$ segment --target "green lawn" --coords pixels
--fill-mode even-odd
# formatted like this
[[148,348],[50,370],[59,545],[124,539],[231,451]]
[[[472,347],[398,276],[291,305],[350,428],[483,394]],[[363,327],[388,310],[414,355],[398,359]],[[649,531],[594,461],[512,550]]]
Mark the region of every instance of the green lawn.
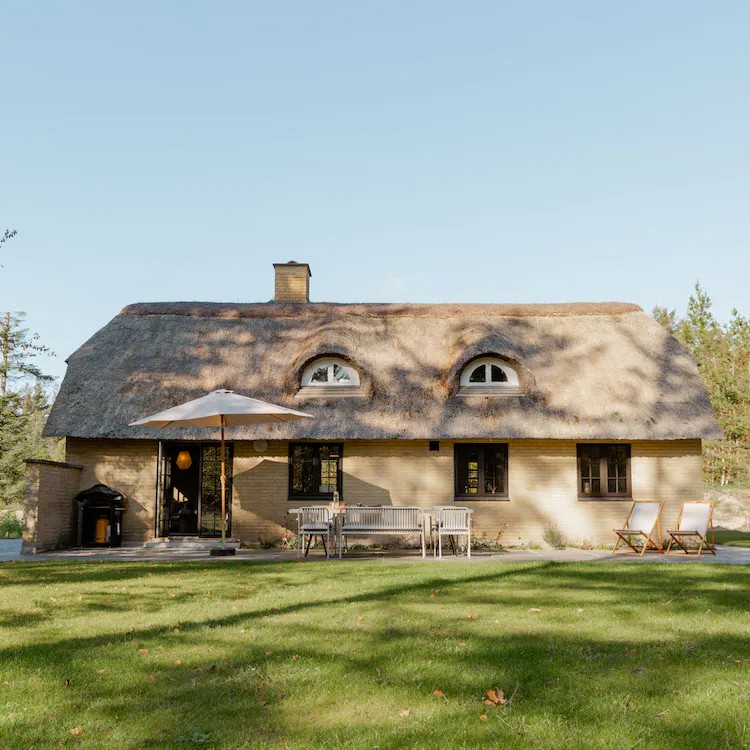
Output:
[[[5,748],[431,748],[734,748],[750,747],[750,571],[742,566],[605,563],[461,564],[432,565],[350,561],[312,564],[206,563],[6,563],[0,565],[0,747]],[[486,689],[502,689],[511,700],[506,706],[482,705]]]
[[716,544],[743,547],[750,547],[750,532],[746,532],[733,530],[717,530],[715,533],[715,540]]

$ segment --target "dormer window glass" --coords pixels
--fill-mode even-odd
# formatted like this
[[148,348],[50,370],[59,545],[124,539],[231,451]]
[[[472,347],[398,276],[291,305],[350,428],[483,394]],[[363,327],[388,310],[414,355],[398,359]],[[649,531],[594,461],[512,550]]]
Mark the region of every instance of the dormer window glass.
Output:
[[321,358],[308,365],[302,373],[300,395],[316,396],[335,395],[361,395],[359,374],[355,368],[343,360],[336,358]]
[[521,390],[517,372],[511,365],[496,357],[485,357],[471,361],[462,371],[459,382],[459,395],[519,395]]
[[346,386],[360,386],[359,375],[355,369],[342,360],[328,359],[324,360],[318,360],[307,367],[303,373],[301,383],[302,387],[309,386],[323,386],[327,387]]

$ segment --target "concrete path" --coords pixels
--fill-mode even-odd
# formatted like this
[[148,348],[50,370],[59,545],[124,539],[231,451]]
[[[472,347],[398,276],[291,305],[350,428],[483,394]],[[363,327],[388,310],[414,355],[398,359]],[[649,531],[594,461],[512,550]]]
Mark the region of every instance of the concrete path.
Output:
[[[0,540],[0,561],[12,560],[34,562],[53,560],[128,561],[193,561],[219,563],[229,563],[239,561],[273,562],[296,561],[297,553],[293,550],[238,550],[234,557],[211,558],[206,550],[166,549],[151,549],[140,546],[110,549],[67,550],[31,555],[20,555],[20,540]],[[570,548],[563,550],[544,549],[536,550],[476,551],[472,553],[471,563],[494,562],[543,561],[576,562],[651,562],[661,564],[750,564],[750,548],[730,547],[717,547],[717,555],[704,554],[699,558],[682,554],[666,555],[650,553],[641,558],[631,553],[618,553],[615,557],[607,550],[583,550]],[[423,561],[419,553],[396,550],[382,551],[359,551],[346,553],[341,563],[345,565],[348,561],[393,562],[416,563]],[[434,564],[453,564],[459,562],[466,562],[466,558],[447,555],[440,561],[428,555],[425,561]],[[320,550],[313,550],[304,562],[313,563],[326,561]]]

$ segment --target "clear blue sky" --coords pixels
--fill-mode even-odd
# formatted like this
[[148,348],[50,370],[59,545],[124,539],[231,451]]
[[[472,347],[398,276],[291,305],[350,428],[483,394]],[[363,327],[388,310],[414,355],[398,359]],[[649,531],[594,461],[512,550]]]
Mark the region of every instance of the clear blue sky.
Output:
[[264,301],[272,297],[272,262],[294,259],[312,264],[312,299],[339,301],[469,301],[500,302],[621,300],[683,308],[698,277],[724,320],[733,306],[748,315],[750,270],[750,2],[637,1],[451,2],[432,0],[305,2],[100,2],[4,0],[0,9],[2,114],[0,118],[0,227],[20,230],[0,259],[0,309],[27,310],[29,324],[60,356],[43,364],[56,377],[64,373],[63,359],[129,302],[184,299]]

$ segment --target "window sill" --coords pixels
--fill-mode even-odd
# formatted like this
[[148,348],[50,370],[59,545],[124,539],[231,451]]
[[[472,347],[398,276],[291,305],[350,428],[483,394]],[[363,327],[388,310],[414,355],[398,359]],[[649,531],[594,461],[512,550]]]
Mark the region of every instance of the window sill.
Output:
[[476,495],[464,496],[456,495],[453,500],[462,502],[473,501],[507,502],[511,501],[509,495]]
[[[310,502],[332,504],[334,499],[330,496],[296,496],[294,497],[288,497],[287,502],[293,503]],[[339,502],[344,503],[343,498],[340,498]]]
[[298,398],[335,398],[348,397],[361,398],[365,395],[360,386],[302,386],[295,396]]
[[593,501],[598,502],[632,502],[633,500],[632,496],[593,496],[588,495],[584,496],[578,496],[578,501],[581,502]]
[[457,396],[466,397],[518,397],[524,395],[521,387],[515,386],[460,386],[456,394]]

